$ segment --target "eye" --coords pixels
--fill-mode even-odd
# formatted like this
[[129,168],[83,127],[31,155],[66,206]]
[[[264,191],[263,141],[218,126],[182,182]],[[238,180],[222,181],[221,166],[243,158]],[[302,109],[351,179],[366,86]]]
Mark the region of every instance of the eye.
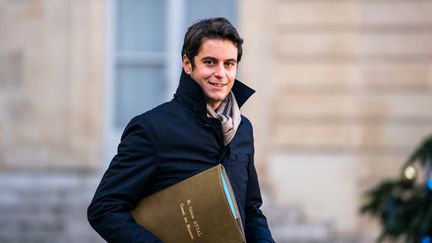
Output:
[[228,67],[233,67],[237,64],[234,62],[227,62],[224,64]]
[[204,60],[203,63],[207,65],[214,65],[215,63],[215,61],[210,59],[206,59],[208,60]]

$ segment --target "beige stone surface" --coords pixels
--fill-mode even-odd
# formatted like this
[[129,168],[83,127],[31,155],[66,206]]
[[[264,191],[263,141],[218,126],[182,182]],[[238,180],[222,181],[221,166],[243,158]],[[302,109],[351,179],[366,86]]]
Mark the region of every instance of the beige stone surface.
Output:
[[431,92],[432,88],[432,75],[428,70],[430,66],[427,62],[411,63],[392,63],[370,64],[364,64],[360,66],[362,81],[361,88],[372,91],[376,90],[386,92],[398,92],[405,93],[409,96],[411,92]]
[[0,62],[13,68],[0,68],[1,86],[5,85],[8,87],[0,90],[0,130],[3,134],[0,138],[0,168],[6,169],[51,168],[71,168],[84,169],[99,166],[101,127],[102,54],[102,1],[40,1],[12,1],[0,4],[0,12],[5,13],[0,16]]
[[326,1],[322,0],[314,1],[293,1],[288,0],[284,1],[275,1],[277,5],[274,16],[278,19],[278,24],[280,28],[300,28],[305,26],[316,29],[320,29],[322,27],[335,26],[340,29],[348,26],[360,28],[365,25],[373,28],[384,25],[383,30],[390,26],[405,26],[417,28],[420,26],[423,28],[432,23],[432,17],[430,13],[432,10],[432,2],[423,0],[405,1],[392,1],[388,0],[382,1],[374,1],[368,0],[364,1],[354,0],[344,0]]
[[359,1],[353,1],[349,0],[347,1],[275,1],[277,3],[277,7],[275,8],[273,17],[277,19],[278,27],[284,28],[288,27],[288,28],[292,27],[297,28],[303,25],[315,25],[320,24],[324,25],[339,24],[359,23],[361,18],[360,9],[361,9],[361,5]]
[[430,70],[430,66],[427,62],[421,63],[363,63],[359,66],[354,63],[290,63],[283,62],[277,66],[275,72],[282,74],[277,77],[278,83],[277,82],[278,90],[288,94],[296,92],[316,94],[324,92],[328,94],[348,92],[355,94],[367,92],[376,93],[380,94],[380,92],[389,93],[407,93],[414,96],[416,92],[427,93],[432,89],[432,81]]
[[303,93],[299,92],[295,93],[286,91],[285,95],[277,97],[274,104],[276,116],[276,121],[281,123],[292,120],[299,119],[304,119],[315,120],[319,117],[323,122],[328,121],[352,123],[409,123],[421,123],[432,124],[432,112],[426,112],[432,105],[432,95],[428,92],[404,93],[364,92],[357,94],[347,94],[346,92],[324,93]]
[[416,124],[416,126],[389,123],[385,124],[362,124],[339,122],[320,122],[318,119],[317,122],[311,123],[305,122],[302,124],[297,122],[281,125],[275,132],[275,137],[274,142],[276,147],[288,148],[293,147],[303,147],[307,149],[321,148],[322,149],[365,150],[387,149],[402,150],[408,154],[426,135],[430,133],[431,128],[431,124]]
[[285,153],[274,153],[269,162],[269,172],[272,182],[278,185],[273,192],[274,197],[281,203],[302,208],[308,220],[323,222],[328,223],[335,230],[341,232],[354,232],[358,225],[357,209],[358,205],[357,167],[355,155],[346,154],[318,153],[314,154],[297,152],[291,152]]
[[330,63],[332,62],[320,63],[284,62],[282,59],[274,69],[277,74],[278,72],[277,81],[278,90],[283,93],[304,92],[318,93],[325,92],[331,93],[334,92],[345,92],[356,89],[359,84],[359,80],[360,76],[359,67],[354,64],[348,63]]
[[[261,32],[265,37],[251,32],[250,37],[256,37],[254,48],[247,50],[263,65],[246,64],[243,68],[257,76],[267,78],[257,86],[267,94],[258,100],[262,107],[255,111],[251,109],[252,118],[261,124],[257,132],[258,148],[263,154],[266,187],[271,189],[273,197],[278,205],[297,206],[306,212],[310,221],[325,221],[334,227],[339,234],[361,234],[366,239],[373,239],[379,230],[377,223],[357,214],[366,190],[385,178],[398,176],[402,165],[412,151],[426,135],[431,134],[432,120],[432,73],[431,69],[432,51],[432,2],[420,0],[412,1],[362,1],[354,0],[316,1],[272,0],[258,16],[265,16],[266,29]],[[250,8],[244,3],[244,9]]]
[[357,56],[358,48],[360,40],[357,34],[353,33],[322,33],[318,32],[300,33],[292,31],[294,32],[285,33],[281,34],[279,39],[275,40],[277,42],[273,45],[273,49],[276,55],[288,58],[294,58],[298,56],[311,55],[319,55],[342,56],[346,58],[354,58]]
[[381,25],[398,26],[396,25],[407,26],[416,29],[428,29],[432,23],[432,16],[429,14],[432,10],[432,2],[430,1],[419,0],[407,1],[392,1],[388,0],[384,1],[375,1],[361,1],[361,9],[360,13],[362,24],[371,25]]
[[293,32],[283,33],[273,46],[273,50],[279,55],[289,58],[301,55],[314,55],[341,56],[354,59],[367,58],[377,56],[389,56],[388,58],[394,57],[415,55],[426,58],[432,56],[432,32],[405,33],[403,32],[390,33],[353,31],[349,32],[318,32],[308,32],[304,33]]
[[273,4],[272,1],[265,2],[260,0],[254,0],[250,1],[241,1],[239,9],[239,14],[240,32],[245,40],[244,47],[244,54],[241,62],[239,66],[239,79],[244,81],[257,91],[241,110],[252,120],[254,129],[255,143],[255,162],[258,168],[258,172],[261,177],[261,181],[264,187],[266,186],[266,169],[265,165],[267,160],[268,145],[269,135],[268,130],[271,125],[271,120],[265,119],[271,115],[269,107],[271,101],[271,97],[277,88],[274,84],[276,81],[276,76],[272,69],[274,66],[274,60],[266,45],[273,36],[273,31],[271,27],[274,26],[274,18],[270,18]]

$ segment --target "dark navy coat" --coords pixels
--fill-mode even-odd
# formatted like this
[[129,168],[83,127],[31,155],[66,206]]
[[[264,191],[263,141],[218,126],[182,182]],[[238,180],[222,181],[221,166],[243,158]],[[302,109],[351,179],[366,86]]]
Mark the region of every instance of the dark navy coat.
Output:
[[[142,198],[216,165],[221,162],[225,167],[233,188],[244,227],[248,243],[257,242],[274,242],[268,227],[266,218],[259,209],[262,203],[257,175],[254,164],[254,150],[252,128],[251,124],[247,118],[243,116],[237,132],[230,144],[224,147],[222,129],[220,121],[214,118],[208,118],[206,114],[206,104],[204,94],[200,86],[183,71],[174,99],[132,119],[125,129],[118,147],[118,151],[104,175],[88,209],[88,219],[93,228],[107,241],[124,243],[133,242],[161,242],[155,236],[134,221],[130,212]],[[251,88],[236,80],[232,90],[240,107],[254,92]]]

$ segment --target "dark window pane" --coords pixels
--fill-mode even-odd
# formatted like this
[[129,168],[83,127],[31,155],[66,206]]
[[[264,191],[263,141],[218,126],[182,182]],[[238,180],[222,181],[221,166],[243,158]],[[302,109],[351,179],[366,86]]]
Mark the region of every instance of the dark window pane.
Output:
[[214,17],[224,17],[228,19],[233,25],[237,25],[236,15],[237,17],[237,1],[233,0],[186,0],[186,24],[185,28],[187,28],[190,24],[199,19]]
[[163,66],[120,66],[118,69],[116,87],[115,86],[116,98],[115,125],[119,128],[124,128],[128,121],[135,116],[140,114],[160,104],[164,101],[165,90],[163,70]]
[[119,0],[117,3],[117,41],[118,39],[117,47],[119,51],[145,51],[160,52],[164,51],[165,27],[165,0]]

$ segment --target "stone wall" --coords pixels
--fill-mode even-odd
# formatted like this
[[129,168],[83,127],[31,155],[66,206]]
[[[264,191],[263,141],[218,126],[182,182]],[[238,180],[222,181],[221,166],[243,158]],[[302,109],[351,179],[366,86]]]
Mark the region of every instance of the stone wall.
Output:
[[10,243],[17,242],[90,242],[102,242],[101,238],[91,229],[86,218],[86,210],[100,177],[102,141],[102,95],[103,23],[104,1],[94,0],[24,0],[20,1],[0,1],[0,216],[0,242]]
[[103,6],[101,1],[33,0],[35,1],[0,1],[0,170],[23,169],[68,168],[79,169],[96,168],[100,165],[102,100],[102,56]]
[[[337,233],[348,235],[364,234],[371,239],[377,234],[377,224],[359,215],[358,210],[365,190],[384,178],[398,175],[400,167],[420,141],[432,132],[432,46],[432,2],[423,0],[407,1],[384,0],[380,1],[358,0],[312,1],[275,0],[266,2],[256,1],[244,8],[245,40],[253,42],[245,52],[252,64],[243,66],[243,72],[248,79],[255,79],[257,90],[263,94],[256,96],[255,107],[249,109],[258,127],[257,136],[263,175],[276,205],[298,208],[309,221],[326,223]],[[247,20],[252,17],[252,24]]]
[[0,173],[0,242],[5,243],[14,243],[18,242],[33,243],[50,243],[54,242],[71,243],[93,243],[104,242],[102,238],[93,230],[87,221],[86,214],[86,210],[98,183],[100,179],[100,175],[93,173],[61,172],[56,172],[47,173],[45,172],[30,172]]

